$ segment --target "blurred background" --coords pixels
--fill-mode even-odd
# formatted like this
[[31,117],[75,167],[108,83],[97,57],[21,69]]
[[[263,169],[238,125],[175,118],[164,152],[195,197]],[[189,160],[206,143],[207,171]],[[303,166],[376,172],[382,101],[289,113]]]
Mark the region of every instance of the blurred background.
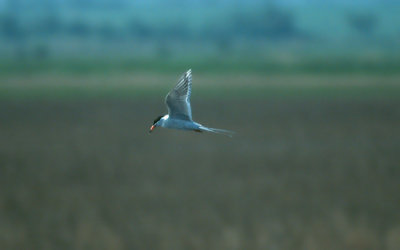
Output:
[[[400,2],[395,0],[330,0],[234,1],[162,0],[0,0],[0,249],[390,249],[400,249],[400,30]],[[147,132],[154,118],[166,112],[164,97],[188,68],[193,70],[192,110],[194,119],[207,126],[233,130],[237,133],[233,139],[222,136],[158,129],[150,136]]]

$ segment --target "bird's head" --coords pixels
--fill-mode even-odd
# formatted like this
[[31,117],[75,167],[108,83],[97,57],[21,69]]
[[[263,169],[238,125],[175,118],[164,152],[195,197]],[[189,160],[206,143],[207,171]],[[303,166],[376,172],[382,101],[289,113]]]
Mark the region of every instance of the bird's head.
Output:
[[164,115],[161,115],[157,117],[153,122],[153,124],[150,128],[149,133],[150,133],[158,126],[160,125],[158,124],[161,119],[163,116]]

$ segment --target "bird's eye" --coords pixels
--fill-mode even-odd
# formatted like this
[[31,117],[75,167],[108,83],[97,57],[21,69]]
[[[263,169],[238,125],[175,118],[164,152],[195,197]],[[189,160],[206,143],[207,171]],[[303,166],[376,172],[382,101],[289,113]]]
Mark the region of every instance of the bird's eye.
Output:
[[163,116],[160,116],[158,117],[154,120],[153,125],[159,121]]

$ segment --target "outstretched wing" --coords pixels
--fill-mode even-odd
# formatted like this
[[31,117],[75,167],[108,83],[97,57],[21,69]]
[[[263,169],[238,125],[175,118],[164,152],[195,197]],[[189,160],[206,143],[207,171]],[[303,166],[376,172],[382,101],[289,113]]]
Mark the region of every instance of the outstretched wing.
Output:
[[165,102],[168,108],[169,117],[173,118],[192,121],[192,115],[190,101],[191,90],[192,80],[192,74],[190,68],[179,80],[177,84],[167,95],[165,99]]

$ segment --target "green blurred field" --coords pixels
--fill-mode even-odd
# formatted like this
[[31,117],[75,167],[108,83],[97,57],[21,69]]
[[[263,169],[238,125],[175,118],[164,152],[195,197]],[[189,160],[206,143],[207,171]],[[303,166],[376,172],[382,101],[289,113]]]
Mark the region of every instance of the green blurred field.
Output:
[[181,73],[159,72],[151,74],[147,72],[94,74],[44,73],[1,75],[0,84],[0,249],[397,249],[400,244],[400,179],[400,121],[399,76],[395,74],[280,74],[232,73],[215,74],[197,73],[194,67],[192,105],[195,119],[204,125],[234,130],[238,134],[232,139],[221,136],[157,129],[151,136],[147,132],[153,118],[166,111],[162,99]]
[[[198,70],[194,69],[194,99],[221,98],[257,99],[270,98],[289,98],[300,99],[304,98],[321,99],[327,98],[352,99],[397,99],[400,94],[400,76],[397,71],[389,72],[382,72],[376,67],[370,72],[363,70],[359,72],[344,72],[339,69],[333,69],[332,73],[326,72],[291,71],[287,72],[283,71],[263,72],[263,65],[257,64],[252,69],[248,64],[236,65],[237,68],[229,69],[229,65],[222,65],[219,72],[212,71],[212,64]],[[99,99],[132,99],[163,98],[187,66],[182,66],[180,70],[173,70],[178,64],[167,70],[159,71],[157,65],[147,68],[143,65],[130,71],[108,65],[103,68],[95,68],[82,72],[74,70],[62,70],[56,66],[54,68],[48,63],[49,68],[41,68],[31,71],[27,71],[21,66],[14,72],[0,73],[0,99],[7,100],[21,100],[50,99],[54,100]],[[73,67],[80,67],[79,63]]]

